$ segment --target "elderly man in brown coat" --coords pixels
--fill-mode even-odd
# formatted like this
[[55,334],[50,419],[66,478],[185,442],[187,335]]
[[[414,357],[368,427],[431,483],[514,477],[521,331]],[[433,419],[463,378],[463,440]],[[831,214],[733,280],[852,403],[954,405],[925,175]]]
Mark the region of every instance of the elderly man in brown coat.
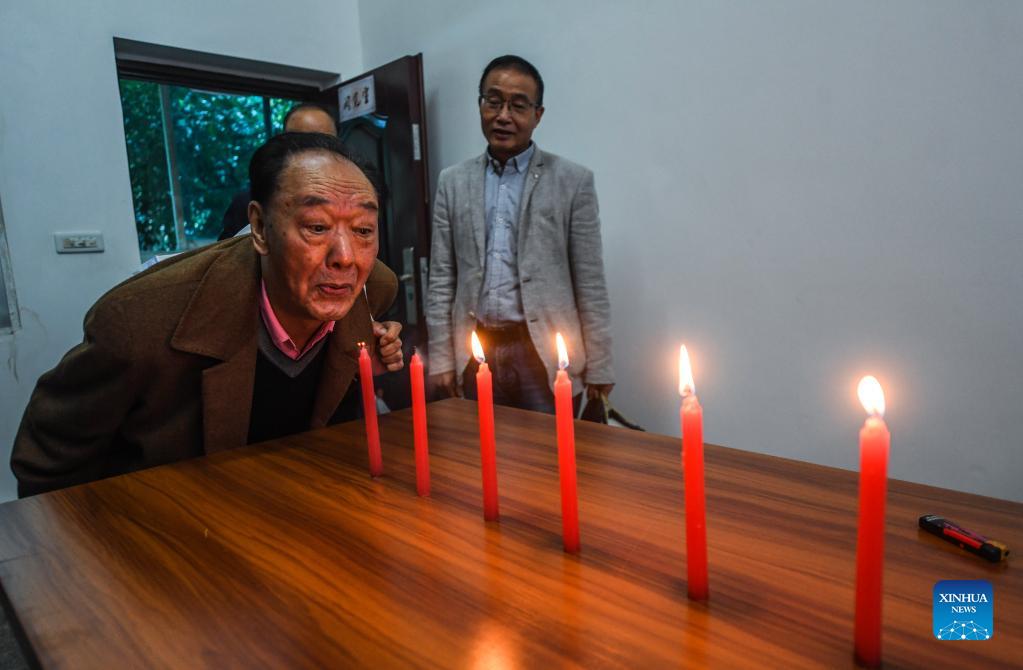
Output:
[[377,191],[336,138],[321,134],[286,133],[273,138],[255,153],[249,168],[253,192],[248,216],[254,232],[172,258],[120,284],[98,300],[85,317],[84,340],[39,380],[24,415],[13,450],[12,465],[21,497],[307,430],[358,416],[357,354],[360,341],[371,347],[377,373],[403,367],[399,324],[373,321],[393,302],[397,288],[395,275],[378,261]]

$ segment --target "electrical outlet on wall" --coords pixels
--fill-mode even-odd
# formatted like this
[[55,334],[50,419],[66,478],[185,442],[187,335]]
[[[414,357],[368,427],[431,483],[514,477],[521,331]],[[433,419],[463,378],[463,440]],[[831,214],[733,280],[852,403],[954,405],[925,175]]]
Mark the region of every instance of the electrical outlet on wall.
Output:
[[54,237],[57,254],[72,253],[85,253],[100,252],[104,251],[103,233],[96,231],[78,231],[74,232],[55,232]]

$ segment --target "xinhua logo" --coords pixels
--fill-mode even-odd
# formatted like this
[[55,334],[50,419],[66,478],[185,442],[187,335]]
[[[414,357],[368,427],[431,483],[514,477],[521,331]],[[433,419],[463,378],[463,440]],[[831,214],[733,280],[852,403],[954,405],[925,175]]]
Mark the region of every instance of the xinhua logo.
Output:
[[993,624],[993,588],[988,580],[945,580],[935,583],[933,590],[933,633],[939,640],[986,640],[991,638],[994,633]]

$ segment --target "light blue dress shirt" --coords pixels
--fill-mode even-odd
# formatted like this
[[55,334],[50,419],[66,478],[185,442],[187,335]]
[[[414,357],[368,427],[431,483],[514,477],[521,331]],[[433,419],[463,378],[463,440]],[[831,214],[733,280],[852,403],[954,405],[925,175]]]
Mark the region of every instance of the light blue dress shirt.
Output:
[[531,143],[527,149],[507,161],[503,167],[493,158],[489,159],[485,174],[486,255],[484,280],[477,311],[483,324],[492,328],[525,322],[519,279],[517,251],[519,209],[530,160],[536,146]]

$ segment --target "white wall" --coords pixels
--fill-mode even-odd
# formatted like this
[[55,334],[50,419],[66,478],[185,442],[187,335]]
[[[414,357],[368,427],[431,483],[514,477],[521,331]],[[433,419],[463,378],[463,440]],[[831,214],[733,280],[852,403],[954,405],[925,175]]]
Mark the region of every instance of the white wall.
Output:
[[1023,131],[1023,3],[1007,1],[866,3],[781,0],[773,2],[605,2],[520,0],[512,6],[456,0],[410,3],[397,0],[360,1],[364,64],[370,68],[407,53],[424,52],[432,173],[483,150],[474,98],[481,68],[492,56],[516,52],[537,64],[547,83],[546,114],[535,136],[540,146],[588,165],[596,172],[601,205],[619,384],[612,396],[621,409],[653,431],[677,435],[676,346],[684,339],[691,349],[710,442],[849,468],[857,467],[856,435],[864,416],[854,393],[860,375],[874,373],[885,387],[893,439],[891,476],[1023,501],[1023,459],[1016,455],[1023,433],[1019,394],[1023,375]]
[[[86,310],[98,296],[138,268],[139,260],[112,40],[114,36],[199,51],[353,75],[363,70],[356,0],[292,0],[288,2],[112,0],[71,1],[3,0],[0,4],[0,191],[23,327],[13,335],[0,335],[0,501],[15,496],[15,482],[6,463],[22,412],[37,378],[81,338],[81,322]],[[52,236],[54,230],[98,230],[104,233],[107,250],[101,254],[56,256]]]

